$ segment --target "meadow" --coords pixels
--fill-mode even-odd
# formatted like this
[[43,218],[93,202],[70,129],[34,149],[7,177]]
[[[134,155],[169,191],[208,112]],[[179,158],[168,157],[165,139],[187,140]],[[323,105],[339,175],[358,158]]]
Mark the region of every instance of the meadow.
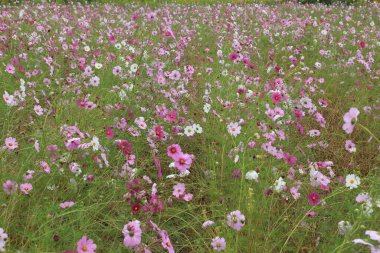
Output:
[[0,6],[0,180],[0,252],[154,252],[229,252],[233,253],[350,252],[380,253],[380,5],[375,3],[356,5],[334,5],[286,3],[275,5],[249,3],[148,3],[110,3],[72,4],[46,3],[4,4]]

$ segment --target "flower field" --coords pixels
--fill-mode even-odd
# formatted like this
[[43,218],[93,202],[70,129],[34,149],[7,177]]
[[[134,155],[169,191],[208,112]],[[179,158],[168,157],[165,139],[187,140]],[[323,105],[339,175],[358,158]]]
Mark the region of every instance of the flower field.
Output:
[[293,3],[270,5],[235,3],[145,3],[120,4],[111,3],[67,4],[56,3],[0,5],[0,156],[0,252],[170,252],[261,252],[380,252],[380,5],[375,3],[359,5],[305,5]]

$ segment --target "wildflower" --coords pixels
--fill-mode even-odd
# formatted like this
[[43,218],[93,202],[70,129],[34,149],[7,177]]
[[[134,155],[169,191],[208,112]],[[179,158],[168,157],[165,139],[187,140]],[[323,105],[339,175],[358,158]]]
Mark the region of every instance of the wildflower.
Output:
[[273,92],[272,95],[272,101],[275,103],[273,104],[277,104],[281,102],[282,100],[282,95],[278,92]]
[[17,148],[18,148],[18,143],[15,138],[11,137],[9,137],[5,139],[5,144],[4,148],[9,150],[13,150]]
[[174,158],[175,162],[175,167],[181,172],[182,172],[190,168],[192,163],[192,159],[190,155],[189,154],[185,154],[181,153]]
[[66,142],[65,143],[66,149],[69,150],[74,150],[78,149],[81,142],[81,139],[79,138],[72,138],[70,139]]
[[345,181],[346,187],[350,188],[351,189],[357,188],[360,184],[360,178],[357,176],[353,174],[350,174],[346,176],[346,180]]
[[87,239],[87,238],[85,234],[77,243],[77,252],[80,253],[94,253],[97,247],[97,246],[93,241],[92,239]]
[[170,158],[175,159],[175,157],[182,153],[181,147],[177,144],[173,144],[167,148],[167,154]]
[[241,229],[245,224],[245,216],[238,210],[236,210],[227,215],[227,225],[234,229],[238,231],[242,230]]
[[284,190],[286,186],[286,182],[284,181],[282,177],[281,177],[275,181],[274,188],[276,192],[280,192]]
[[320,199],[319,195],[315,192],[313,192],[308,195],[308,200],[311,205],[315,205],[319,204],[320,200]]
[[64,202],[59,205],[61,209],[63,209],[71,207],[75,205],[75,203],[71,201],[67,201],[69,202]]
[[185,184],[181,183],[176,184],[173,188],[173,195],[177,198],[181,198],[185,193]]
[[355,200],[356,200],[357,203],[364,203],[369,202],[373,199],[367,194],[369,193],[360,193],[362,194],[358,194]]
[[343,117],[345,123],[343,124],[342,128],[347,134],[351,134],[353,131],[354,126],[358,119],[358,115],[360,114],[359,110],[357,108],[353,107],[354,108],[350,108],[349,112],[346,113]]
[[229,133],[235,137],[239,134],[240,134],[241,130],[241,126],[237,123],[230,123],[227,127]]
[[345,144],[345,148],[349,153],[353,153],[356,152],[356,145],[350,140],[346,140]]
[[198,124],[193,124],[193,126],[192,126],[195,132],[199,134],[201,134],[203,132],[203,128]]
[[207,220],[209,221],[205,221],[202,225],[202,229],[203,227],[204,229],[215,224],[215,222],[210,220]]
[[35,105],[34,108],[35,113],[39,116],[43,115],[43,108],[39,105]]
[[184,128],[184,132],[186,136],[190,137],[194,135],[195,134],[195,130],[194,130],[193,126],[187,126]]
[[4,182],[3,184],[3,188],[6,194],[9,195],[17,191],[18,185],[17,183],[10,180],[6,180],[5,184]]
[[255,180],[257,183],[258,181],[259,172],[258,174],[256,171],[252,170],[247,172],[245,177],[246,179],[252,181],[250,180]]
[[22,184],[20,185],[20,189],[24,194],[28,195],[29,193],[33,188],[32,184],[28,183],[24,183],[26,184]]
[[[379,253],[380,251],[380,244],[376,246],[361,239],[354,239],[352,242],[356,244],[361,244],[367,246],[371,251],[371,253]],[[370,230],[368,230],[364,233],[369,236],[370,236],[370,239],[378,242],[379,243],[380,243],[380,234],[379,232]]]
[[127,223],[124,227],[122,231],[124,236],[124,238],[123,242],[126,247],[133,248],[137,246],[141,243],[142,231],[140,227],[140,221],[136,220],[135,221],[131,221]]
[[338,223],[338,232],[340,235],[344,235],[351,231],[352,230],[352,226],[349,221],[341,221],[339,222]]
[[0,227],[0,252],[5,252],[5,246],[7,242],[8,237],[7,233],[4,232],[3,228]]
[[218,251],[222,251],[224,250],[226,246],[226,242],[224,238],[216,237],[212,239],[211,246],[212,246],[214,250]]
[[8,64],[6,67],[6,72],[10,74],[14,74],[15,72],[15,68],[12,64]]

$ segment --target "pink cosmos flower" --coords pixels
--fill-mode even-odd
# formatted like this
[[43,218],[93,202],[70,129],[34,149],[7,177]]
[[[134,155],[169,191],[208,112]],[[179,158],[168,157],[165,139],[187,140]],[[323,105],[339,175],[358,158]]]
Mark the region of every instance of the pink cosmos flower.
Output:
[[43,108],[39,105],[35,105],[34,108],[35,113],[39,116],[43,115]]
[[79,138],[72,138],[70,139],[66,142],[65,143],[66,149],[69,150],[74,150],[78,149],[81,142],[81,139]]
[[272,93],[272,101],[275,103],[273,104],[277,104],[281,102],[282,100],[282,96],[279,92],[276,92]]
[[212,239],[211,246],[212,246],[214,250],[218,251],[222,251],[224,250],[226,246],[226,242],[224,238],[216,237]]
[[87,239],[86,235],[85,234],[77,243],[77,252],[80,253],[95,253],[97,246],[93,241],[92,239]]
[[192,163],[192,160],[191,155],[187,154],[179,153],[181,154],[176,155],[174,159],[175,161],[175,167],[181,172],[182,172],[190,168]]
[[28,183],[24,183],[26,184],[21,184],[20,187],[20,191],[21,189],[22,193],[27,194],[25,195],[29,194],[29,193],[33,188],[32,184]]
[[43,170],[48,174],[50,174],[51,170],[50,167],[47,162],[43,161],[41,161],[40,164]]
[[177,144],[174,144],[170,145],[167,149],[167,154],[170,158],[175,159],[178,155],[182,154],[182,152],[181,147]]
[[356,147],[355,143],[354,143],[350,140],[346,140],[345,144],[345,148],[349,153],[353,153],[356,152]]
[[69,202],[64,202],[59,205],[61,209],[63,209],[71,207],[75,205],[75,203],[71,201],[67,201]]
[[313,192],[308,195],[308,200],[311,205],[316,205],[320,202],[320,198],[318,194],[315,192]]
[[227,215],[227,225],[234,229],[238,231],[242,230],[241,229],[245,224],[245,216],[238,210],[236,210]]
[[6,67],[6,72],[10,74],[14,74],[15,72],[15,68],[12,64],[8,64]]
[[4,149],[13,150],[17,148],[18,148],[18,143],[15,138],[11,137],[9,137],[5,139],[5,144]]
[[358,119],[358,115],[360,114],[359,110],[357,108],[353,107],[354,108],[350,108],[349,112],[346,113],[343,117],[345,123],[343,124],[342,128],[347,134],[351,134],[353,131],[355,124],[356,123]]
[[173,195],[177,198],[181,198],[185,193],[185,184],[181,183],[176,184],[173,188]]
[[[376,246],[361,239],[354,239],[352,242],[356,244],[361,244],[366,246],[370,249],[371,253],[380,253],[380,245],[378,244],[377,246]],[[378,242],[379,243],[380,243],[380,233],[376,231],[370,230],[368,230],[364,233],[369,236],[370,236],[370,239]]]
[[124,227],[122,233],[123,231],[124,238],[123,242],[126,247],[133,248],[137,246],[141,243],[142,231],[140,227],[140,221],[136,220],[135,221],[131,221],[127,223]]
[[169,253],[173,253],[175,252],[172,244],[169,237],[167,232],[164,230],[160,230],[159,232],[159,236],[160,235],[162,240],[161,244],[165,250],[166,249],[168,252]]
[[189,193],[188,193],[184,195],[183,199],[188,202],[192,200],[193,196],[193,194]]
[[229,133],[235,137],[239,134],[240,134],[241,130],[241,126],[237,123],[231,123],[227,126],[228,132]]
[[3,188],[6,194],[9,195],[17,191],[18,185],[16,182],[9,180],[8,180],[4,183],[3,184]]

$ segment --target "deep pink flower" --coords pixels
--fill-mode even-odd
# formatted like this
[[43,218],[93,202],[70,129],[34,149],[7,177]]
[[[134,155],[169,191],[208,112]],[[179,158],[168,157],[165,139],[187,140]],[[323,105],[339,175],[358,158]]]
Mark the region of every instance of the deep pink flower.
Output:
[[311,205],[316,205],[320,202],[320,198],[318,194],[315,192],[313,192],[308,195],[308,200]]
[[282,96],[279,92],[276,92],[272,93],[272,101],[275,103],[273,104],[277,104],[281,102],[282,100]]

